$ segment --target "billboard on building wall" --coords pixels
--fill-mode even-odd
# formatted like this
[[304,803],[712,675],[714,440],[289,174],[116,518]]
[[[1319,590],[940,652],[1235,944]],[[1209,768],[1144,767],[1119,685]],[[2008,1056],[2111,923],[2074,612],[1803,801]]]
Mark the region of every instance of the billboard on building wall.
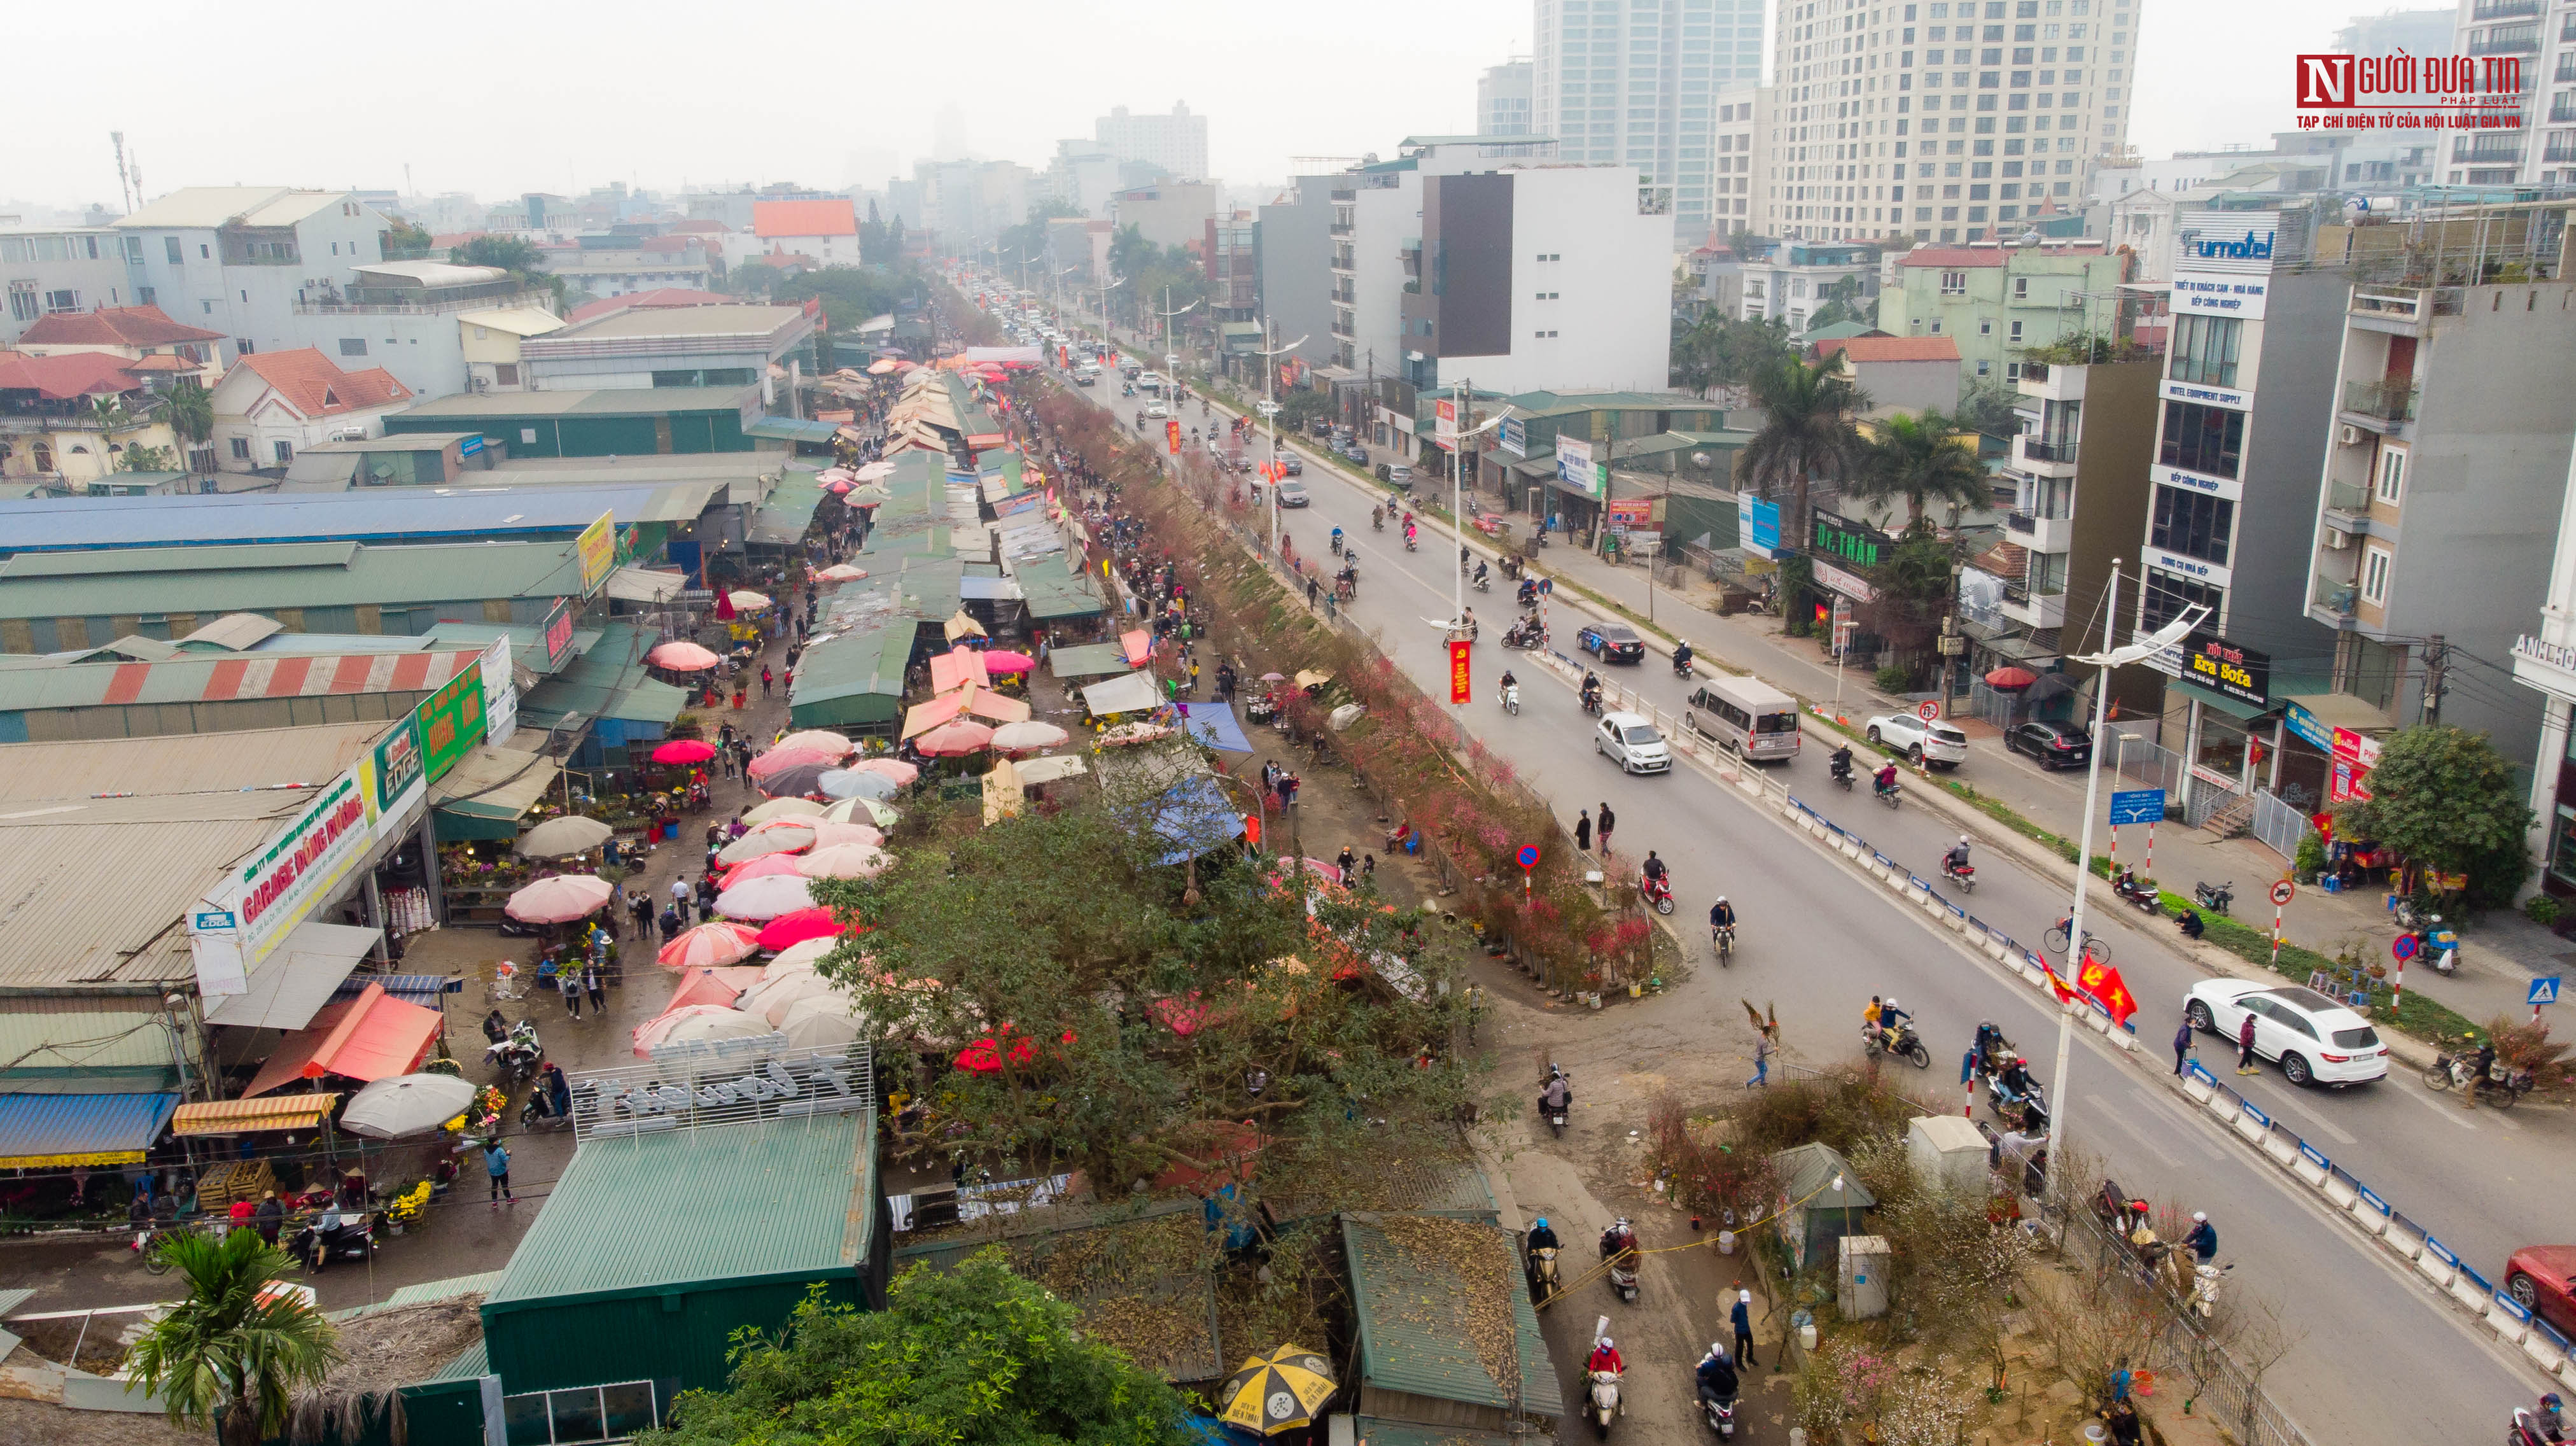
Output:
[[596,593],[614,567],[616,551],[616,533],[611,512],[604,512],[577,537],[577,549],[580,561],[582,589],[585,598]]
[[1598,498],[1604,494],[1606,469],[1594,461],[1593,449],[1591,441],[1560,436],[1556,443],[1557,476],[1568,488],[1589,497]]

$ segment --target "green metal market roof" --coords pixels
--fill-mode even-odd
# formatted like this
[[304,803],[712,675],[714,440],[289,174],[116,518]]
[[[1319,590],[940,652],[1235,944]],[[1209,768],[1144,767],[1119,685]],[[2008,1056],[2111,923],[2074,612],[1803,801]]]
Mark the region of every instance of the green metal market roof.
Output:
[[817,510],[828,495],[815,472],[792,470],[784,474],[751,519],[745,538],[749,543],[777,546],[793,546],[802,540]]
[[634,622],[616,619],[600,629],[599,642],[553,677],[542,680],[523,697],[519,719],[524,726],[551,727],[566,715],[668,725],[684,710],[687,696],[682,689],[651,678],[645,668]]
[[1467,1222],[1491,1235],[1491,1248],[1506,1261],[1507,1295],[1514,1315],[1520,1382],[1517,1404],[1479,1360],[1469,1336],[1467,1286],[1447,1264],[1404,1249],[1381,1228],[1382,1215],[1354,1212],[1342,1216],[1343,1240],[1353,1283],[1354,1316],[1359,1333],[1359,1374],[1368,1386],[1433,1398],[1551,1417],[1563,1414],[1565,1403],[1527,1291],[1520,1288],[1517,1244],[1512,1234],[1482,1215]]
[[743,386],[549,390],[526,392],[463,393],[422,402],[386,418],[390,432],[423,431],[423,424],[430,421],[581,416],[647,416],[700,411],[743,412],[757,390],[756,384]]
[[485,1317],[588,1299],[646,1295],[677,1286],[823,1278],[858,1273],[867,1257],[873,1225],[874,1120],[867,1110],[586,1141],[580,1146],[483,1306]]
[[790,722],[798,727],[827,727],[839,723],[889,722],[900,715],[905,674],[918,634],[919,620],[906,615],[889,618],[881,629],[840,634],[814,644],[801,655],[789,696]]
[[21,554],[0,568],[0,617],[20,618],[171,613],[220,614],[229,612],[373,604],[397,606],[465,600],[580,595],[580,566],[571,543],[558,540],[385,546],[345,542],[127,549],[74,553]]
[[1015,574],[1031,617],[1042,621],[1071,617],[1099,616],[1107,610],[1098,586],[1091,581],[1089,573],[1073,573],[1067,558],[1055,557],[1019,565]]

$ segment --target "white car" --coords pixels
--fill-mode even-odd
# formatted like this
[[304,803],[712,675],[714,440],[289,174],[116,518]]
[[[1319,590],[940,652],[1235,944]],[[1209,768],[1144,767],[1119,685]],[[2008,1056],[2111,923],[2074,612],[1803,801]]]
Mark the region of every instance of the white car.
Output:
[[2389,1051],[2368,1020],[2323,994],[2299,985],[2270,985],[2252,980],[2227,978],[2203,980],[2188,990],[2185,1015],[2193,1027],[2219,1035],[2233,1052],[2245,1018],[2250,1014],[2256,1022],[2255,1051],[2258,1057],[2275,1061],[2290,1083],[2345,1085],[2379,1080],[2388,1074]]
[[1937,721],[1928,722],[1911,713],[1895,713],[1868,718],[1865,729],[1868,740],[1901,750],[1912,761],[1936,768],[1954,768],[1968,757],[1968,740],[1964,732],[1952,725]]
[[1159,400],[1148,404],[1144,411],[1149,419],[1167,419],[1171,415],[1168,406]]
[[1641,714],[1614,710],[1603,716],[1596,730],[1596,752],[1618,763],[1626,773],[1661,773],[1670,771],[1672,761],[1669,746],[1651,722]]

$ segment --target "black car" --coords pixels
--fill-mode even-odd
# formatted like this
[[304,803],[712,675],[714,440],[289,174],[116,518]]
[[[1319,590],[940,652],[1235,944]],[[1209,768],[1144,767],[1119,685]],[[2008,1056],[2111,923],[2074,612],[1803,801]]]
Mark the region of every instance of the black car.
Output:
[[1280,459],[1288,476],[1302,476],[1303,470],[1302,457],[1294,453],[1282,453]]
[[1598,623],[1585,626],[1577,634],[1577,646],[1606,662],[1629,663],[1641,662],[1646,652],[1641,636],[1624,624]]
[[2045,769],[2085,766],[2090,763],[2093,741],[2088,732],[2070,724],[2032,720],[2018,725],[2007,734],[2005,740],[2008,750],[2028,753]]

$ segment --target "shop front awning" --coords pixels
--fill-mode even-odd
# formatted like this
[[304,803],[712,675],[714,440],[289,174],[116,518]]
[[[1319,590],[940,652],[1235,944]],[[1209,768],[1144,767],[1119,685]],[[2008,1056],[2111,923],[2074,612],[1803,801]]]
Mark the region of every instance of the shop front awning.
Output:
[[2354,695],[2339,693],[2291,695],[2286,701],[2301,706],[2325,729],[2341,729],[2355,733],[2378,734],[2390,731],[2396,725],[2388,712]]
[[655,569],[629,564],[610,573],[604,584],[604,590],[612,600],[648,603],[668,603],[679,598],[690,586],[689,576],[677,571]]
[[456,975],[377,974],[352,977],[343,981],[333,995],[334,1002],[358,998],[370,984],[379,986],[396,999],[431,1009],[442,1009],[444,995],[462,993],[464,980]]
[[2266,716],[2270,709],[2240,701],[2211,690],[2177,679],[2167,684],[2182,696],[2240,720],[2247,721]]
[[335,990],[378,943],[382,930],[308,921],[296,926],[269,957],[250,972],[246,993],[214,997],[204,1010],[207,1023],[244,1028],[303,1029],[332,999]]
[[179,1105],[171,1120],[173,1133],[182,1136],[227,1135],[262,1131],[315,1130],[328,1119],[341,1095],[334,1093],[284,1095]]
[[432,788],[431,805],[439,840],[508,839],[515,836],[520,819],[555,785],[562,772],[560,765],[541,754],[486,745],[465,757]]
[[285,1035],[242,1097],[256,1097],[299,1079],[313,1079],[333,1075],[365,1082],[410,1072],[424,1056],[444,1025],[441,1013],[392,998],[381,986],[370,984],[357,999],[331,1004],[315,1015],[308,1026]]
[[134,1093],[130,1094],[0,1094],[0,1168],[42,1168],[140,1163],[181,1100],[176,1093]]

